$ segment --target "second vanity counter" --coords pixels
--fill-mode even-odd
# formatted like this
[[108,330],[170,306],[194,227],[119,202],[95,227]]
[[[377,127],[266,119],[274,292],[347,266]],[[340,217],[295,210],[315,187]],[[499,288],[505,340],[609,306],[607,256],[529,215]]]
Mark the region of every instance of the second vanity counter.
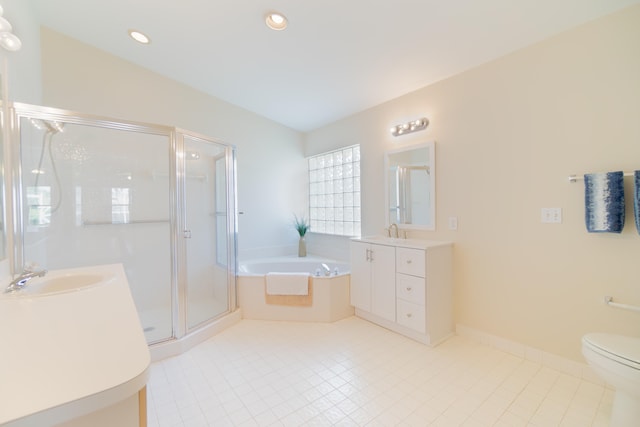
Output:
[[101,281],[81,288],[40,294],[34,291],[21,295],[17,293],[0,295],[0,426],[47,426],[60,424],[111,406],[143,390],[147,382],[150,356],[122,266],[118,264],[52,272],[42,279],[34,279],[26,285],[37,289],[37,282],[61,278],[102,277]]
[[374,236],[352,239],[351,244],[351,303],[355,308],[356,315],[421,342],[434,346],[451,336],[453,331],[452,243],[448,242]]
[[383,236],[366,236],[368,237],[355,238],[351,239],[352,241],[398,247],[413,249],[425,250],[429,248],[448,246],[452,246],[451,242],[442,241],[401,238],[395,238]]

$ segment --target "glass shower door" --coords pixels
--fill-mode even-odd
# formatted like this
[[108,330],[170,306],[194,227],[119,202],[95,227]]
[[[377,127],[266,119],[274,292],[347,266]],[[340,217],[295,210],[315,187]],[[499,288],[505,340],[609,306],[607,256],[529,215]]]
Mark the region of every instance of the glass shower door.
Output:
[[[28,263],[36,263],[46,269],[60,269],[122,262],[148,343],[163,341],[174,336],[172,312],[172,259],[170,190],[171,186],[170,155],[172,142],[170,130],[146,128],[133,126],[116,128],[76,118],[35,113],[20,117],[20,153],[21,225],[23,236],[22,252],[16,255],[17,269]],[[119,315],[114,307],[114,316]]]
[[226,146],[190,135],[184,135],[183,153],[184,161],[183,185],[185,198],[185,222],[184,226],[186,279],[186,300],[187,330],[192,330],[201,324],[221,316],[230,310],[230,281],[232,277],[230,270],[234,249],[229,249],[229,223],[228,206],[229,200],[227,159],[230,151]]
[[12,151],[13,177],[12,193],[16,195],[14,209],[16,243],[12,254],[13,269],[18,271],[30,262],[51,270],[115,263],[123,265],[148,343],[153,344],[181,338],[197,328],[206,326],[236,308],[235,293],[236,261],[235,177],[235,149],[207,137],[165,126],[122,121],[44,107],[14,104],[20,152]]

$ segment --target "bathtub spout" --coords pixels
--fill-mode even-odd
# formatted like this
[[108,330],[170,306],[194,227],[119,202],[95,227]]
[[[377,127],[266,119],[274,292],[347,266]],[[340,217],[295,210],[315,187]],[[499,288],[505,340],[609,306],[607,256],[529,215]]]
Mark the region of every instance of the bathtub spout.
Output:
[[327,264],[326,263],[322,263],[321,266],[324,270],[325,272],[325,276],[330,276],[331,274],[331,270]]

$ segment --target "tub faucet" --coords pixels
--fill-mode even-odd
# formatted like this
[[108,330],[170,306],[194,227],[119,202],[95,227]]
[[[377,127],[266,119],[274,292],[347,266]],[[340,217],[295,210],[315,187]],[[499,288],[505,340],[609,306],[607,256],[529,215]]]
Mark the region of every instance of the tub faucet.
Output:
[[324,270],[325,272],[325,276],[330,276],[331,272],[331,270],[327,264],[326,263],[322,263],[321,266]]
[[24,271],[8,285],[4,292],[7,293],[19,290],[23,288],[30,279],[37,277],[41,277],[46,276],[47,270],[36,270],[29,267],[25,267]]
[[[398,227],[396,223],[392,223],[389,227],[389,237],[394,238],[392,237],[398,238],[399,236],[398,231]],[[395,236],[391,233],[392,229],[396,230],[395,231]]]

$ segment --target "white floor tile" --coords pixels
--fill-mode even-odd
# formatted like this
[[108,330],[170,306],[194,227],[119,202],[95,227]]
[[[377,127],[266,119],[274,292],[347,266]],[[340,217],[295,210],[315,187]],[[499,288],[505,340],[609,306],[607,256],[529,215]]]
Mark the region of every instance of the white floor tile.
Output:
[[537,358],[521,358],[466,338],[454,337],[434,349],[357,318],[353,317],[332,324],[258,321],[244,320],[182,355],[153,363],[148,388],[149,427],[246,426],[461,426],[474,427],[491,426],[608,426],[613,395],[610,389],[541,365]]

